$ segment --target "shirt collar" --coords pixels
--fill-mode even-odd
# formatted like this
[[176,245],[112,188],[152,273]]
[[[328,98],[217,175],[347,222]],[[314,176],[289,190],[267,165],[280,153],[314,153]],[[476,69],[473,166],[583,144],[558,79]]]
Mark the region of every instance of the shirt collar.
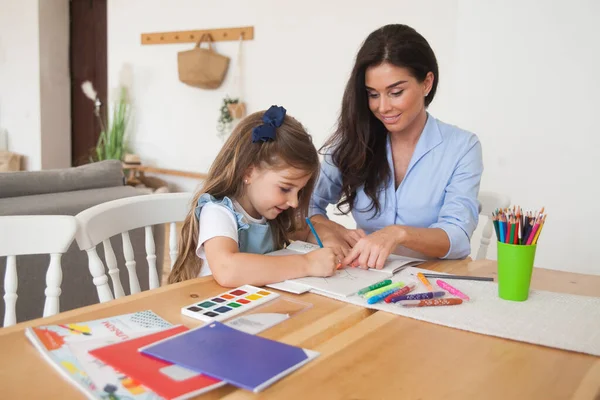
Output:
[[438,125],[436,119],[427,112],[427,120],[418,142],[417,144],[409,165],[409,169],[426,154],[435,147],[442,143],[443,138]]
[[233,199],[232,203],[235,210],[242,214],[246,221],[244,221],[248,223],[259,224],[264,224],[267,222],[265,217],[264,216],[259,219],[250,216],[237,200]]
[[[424,156],[430,151],[442,143],[443,138],[438,125],[437,120],[427,112],[427,120],[416,146],[404,177],[406,177],[414,165]],[[387,149],[387,155],[390,166],[393,168],[393,158],[391,148],[391,139],[388,132]],[[394,187],[393,176],[393,170],[392,172],[391,181],[392,187]]]

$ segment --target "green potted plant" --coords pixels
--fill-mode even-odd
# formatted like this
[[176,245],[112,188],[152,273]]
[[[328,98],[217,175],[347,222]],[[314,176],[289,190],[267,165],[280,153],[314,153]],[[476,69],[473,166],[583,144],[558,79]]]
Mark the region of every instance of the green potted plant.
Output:
[[223,100],[220,110],[219,120],[217,126],[218,135],[223,139],[230,130],[231,132],[233,121],[239,119],[245,116],[245,104],[238,99],[240,98],[234,98],[226,96]]
[[92,162],[111,159],[122,160],[128,149],[127,140],[126,136],[131,107],[128,100],[127,89],[123,86],[120,88],[119,97],[112,111],[112,119],[108,119],[105,111],[104,116],[101,109],[102,104],[95,91],[91,82],[87,81],[82,84],[82,90],[87,97],[94,101],[94,113],[98,119],[101,128],[101,132],[96,145],[91,151],[90,160]]

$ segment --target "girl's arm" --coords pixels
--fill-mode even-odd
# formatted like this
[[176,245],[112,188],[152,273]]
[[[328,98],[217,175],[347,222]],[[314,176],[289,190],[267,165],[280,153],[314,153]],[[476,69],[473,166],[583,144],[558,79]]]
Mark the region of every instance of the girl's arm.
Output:
[[258,286],[306,276],[330,276],[336,271],[337,259],[331,249],[320,249],[303,255],[271,256],[239,252],[238,245],[232,238],[218,236],[204,242],[205,253],[214,278],[221,286],[234,287],[249,284]]

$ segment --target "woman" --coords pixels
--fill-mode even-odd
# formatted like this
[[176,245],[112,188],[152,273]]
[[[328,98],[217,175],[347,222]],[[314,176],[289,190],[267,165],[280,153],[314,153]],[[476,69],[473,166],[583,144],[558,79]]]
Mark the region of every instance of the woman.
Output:
[[[437,62],[433,51],[426,40],[411,27],[397,24],[384,26],[369,35],[357,55],[354,67],[346,87],[337,129],[321,149],[325,154],[318,183],[312,197],[309,213],[324,246],[333,248],[337,255],[344,258],[343,264],[381,269],[390,253],[395,253],[431,258],[463,258],[470,254],[470,238],[478,222],[478,192],[483,169],[481,147],[478,138],[473,134],[442,122],[427,113],[426,108],[434,98],[439,79]],[[359,229],[349,230],[326,218],[327,204],[337,204],[338,209],[346,214],[351,211]]]

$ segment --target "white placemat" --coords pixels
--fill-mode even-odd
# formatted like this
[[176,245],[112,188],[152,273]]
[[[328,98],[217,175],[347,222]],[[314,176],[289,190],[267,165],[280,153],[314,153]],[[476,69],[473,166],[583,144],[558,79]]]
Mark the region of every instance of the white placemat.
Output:
[[[366,300],[358,296],[340,297],[314,291],[317,294],[365,307],[388,312],[424,321],[468,331],[540,345],[600,356],[600,298],[532,290],[527,301],[521,302],[506,301],[499,298],[497,284],[492,282],[457,280],[444,280],[469,296],[471,300],[460,305],[432,307],[406,308],[399,305],[382,302],[370,306]],[[417,272],[432,272],[414,267],[410,267],[395,275],[391,280],[416,283],[418,287],[411,293],[424,292],[425,288],[415,276]],[[431,277],[430,281],[435,288],[435,279]]]

